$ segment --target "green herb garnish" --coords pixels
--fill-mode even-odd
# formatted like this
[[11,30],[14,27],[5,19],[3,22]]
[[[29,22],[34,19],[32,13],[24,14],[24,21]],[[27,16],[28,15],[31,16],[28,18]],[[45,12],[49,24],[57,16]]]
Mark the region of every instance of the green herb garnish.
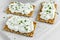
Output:
[[16,10],[18,10],[17,7],[16,8],[15,6]]
[[25,12],[25,10],[22,11]]
[[51,9],[51,7],[48,8]]
[[46,12],[49,12],[47,9]]
[[14,26],[14,24],[12,22],[11,24]]
[[51,13],[51,11],[47,10],[45,11]]
[[17,3],[16,1],[15,3]]
[[48,6],[49,8],[49,5]]
[[24,27],[27,32],[28,28]]
[[26,20],[23,21],[26,22]]
[[14,40],[16,39],[15,37]]
[[30,25],[25,25],[28,26]]
[[45,8],[47,8],[46,6]]
[[22,21],[21,22],[22,24]]
[[3,18],[5,18],[4,16]]
[[48,14],[47,12],[46,14]]
[[44,18],[46,17],[45,15]]
[[14,9],[13,7],[12,9]]
[[28,9],[30,9],[29,7]]
[[11,9],[13,6],[14,5],[11,5]]
[[19,24],[21,24],[20,22]]
[[48,12],[51,13],[51,11]]
[[23,7],[22,6],[22,8],[23,8]]
[[32,6],[29,7],[32,8]]

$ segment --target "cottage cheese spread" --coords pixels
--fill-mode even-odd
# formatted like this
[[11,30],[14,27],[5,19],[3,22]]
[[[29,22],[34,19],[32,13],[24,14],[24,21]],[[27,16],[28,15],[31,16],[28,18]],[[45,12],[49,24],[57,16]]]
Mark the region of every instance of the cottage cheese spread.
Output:
[[53,2],[46,2],[42,4],[43,8],[42,7],[42,12],[40,14],[41,16],[39,17],[45,20],[53,19],[54,18],[56,9]]
[[34,29],[33,21],[27,18],[16,16],[14,16],[9,19],[8,20],[6,23],[6,25],[7,25],[9,29],[16,31],[18,31],[22,33],[28,33],[33,31]]
[[32,10],[33,12],[33,5],[29,4],[30,3],[24,4],[20,2],[14,2],[9,5],[9,9],[12,13],[17,12],[24,14],[29,14]]

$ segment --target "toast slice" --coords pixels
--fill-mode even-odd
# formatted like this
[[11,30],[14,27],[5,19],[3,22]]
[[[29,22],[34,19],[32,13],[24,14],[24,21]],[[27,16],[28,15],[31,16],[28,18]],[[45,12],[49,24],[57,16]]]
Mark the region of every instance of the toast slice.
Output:
[[[46,2],[42,2],[40,8],[37,18],[38,21],[47,23],[52,24],[53,24],[56,16],[56,10],[54,13],[54,18],[46,20],[40,17],[43,15],[39,14],[43,12],[43,8],[44,6],[42,5]],[[57,8],[57,4],[54,3],[55,11]],[[45,4],[46,5],[49,3]],[[47,17],[49,17],[48,15]],[[45,11],[46,11],[46,10],[45,9]],[[44,14],[45,13],[43,13],[43,14]]]
[[34,32],[36,27],[36,22],[33,22],[34,30],[30,32],[26,33],[25,33],[18,31],[12,30],[7,26],[9,25],[5,25],[3,29],[6,31],[13,33],[19,34],[22,35],[29,37],[33,37]]
[[[22,12],[16,12],[15,10],[14,12],[11,12],[11,10],[9,10],[10,8],[9,8],[9,5],[8,8],[6,9],[6,12],[8,14],[18,15],[18,16],[26,16],[26,17],[31,17],[33,14],[34,13],[35,5],[27,4],[27,6],[26,6],[27,8],[23,8],[24,6],[22,7],[22,9],[20,9],[20,11],[23,10],[24,11],[25,10],[25,11],[28,11],[26,13],[22,13]],[[15,3],[19,3],[19,2],[11,2],[10,5]],[[20,3],[21,5],[25,5],[26,4]],[[27,9],[27,8],[30,8],[30,9]],[[28,5],[29,7],[27,7]],[[19,8],[18,8],[19,11]],[[30,7],[31,6],[31,8]],[[18,5],[18,4],[17,4]],[[30,5],[30,6],[29,6]],[[20,7],[20,6],[19,6]],[[24,10],[23,9],[24,9]],[[33,9],[33,10],[32,10]]]

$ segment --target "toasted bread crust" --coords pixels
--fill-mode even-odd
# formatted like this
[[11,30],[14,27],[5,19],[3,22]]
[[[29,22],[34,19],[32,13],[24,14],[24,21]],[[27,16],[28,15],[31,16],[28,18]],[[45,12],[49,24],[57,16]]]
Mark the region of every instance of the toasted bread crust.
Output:
[[[27,14],[24,14],[17,12],[12,13],[9,9],[8,7],[6,10],[7,15],[8,14],[11,14],[20,16],[24,16],[31,17],[34,11],[34,10]],[[33,9],[35,9],[35,5],[33,5]],[[10,4],[13,3],[12,1]]]
[[[39,17],[41,16],[40,13],[41,11],[42,13],[42,10],[43,6],[41,2],[41,5],[37,18],[38,21],[47,23],[52,24],[53,24],[56,16],[56,12],[54,18],[53,19],[45,20]],[[57,8],[57,4],[54,4],[55,8]],[[44,3],[44,2],[43,1],[43,3]]]
[[36,27],[36,22],[33,22],[34,26],[34,30],[32,32],[28,33],[22,33],[18,31],[16,31],[9,29],[7,25],[4,26],[4,30],[6,30],[6,31],[18,34],[23,35],[29,37],[33,37],[34,32]]

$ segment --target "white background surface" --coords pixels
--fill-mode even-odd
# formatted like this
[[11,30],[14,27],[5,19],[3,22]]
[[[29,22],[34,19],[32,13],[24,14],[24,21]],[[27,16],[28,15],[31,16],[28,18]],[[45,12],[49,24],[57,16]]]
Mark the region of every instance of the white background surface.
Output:
[[52,32],[47,35],[47,36],[42,39],[43,40],[60,40],[60,24],[53,30],[52,31]]
[[[7,15],[4,11],[7,7],[7,6],[11,0],[4,0],[0,0],[0,40],[60,40],[59,35],[60,37],[60,31],[59,33],[60,27],[59,29],[60,19],[60,15],[57,15],[55,22],[53,25],[50,25],[45,23],[37,22],[37,26],[34,34],[34,37],[30,38],[31,37],[27,37],[20,35],[18,35],[13,33],[7,32],[3,30],[3,26],[4,26],[6,21],[7,21],[9,15]],[[34,13],[32,17],[34,21],[36,17],[39,9],[40,4],[43,0],[38,0],[38,1],[32,4],[36,5],[36,8]],[[53,0],[57,3],[58,7],[57,11],[60,12],[60,1],[58,0]],[[45,1],[50,1],[48,0],[44,0]],[[18,0],[16,1],[20,1],[22,0]],[[24,1],[23,1],[24,3],[26,2]],[[12,0],[13,1],[15,0]],[[4,17],[6,18],[3,18]]]

